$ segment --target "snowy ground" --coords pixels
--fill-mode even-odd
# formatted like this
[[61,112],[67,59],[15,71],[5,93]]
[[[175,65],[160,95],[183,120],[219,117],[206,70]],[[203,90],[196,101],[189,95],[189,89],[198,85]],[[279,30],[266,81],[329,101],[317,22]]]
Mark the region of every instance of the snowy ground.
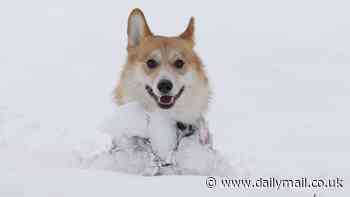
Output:
[[182,31],[191,15],[197,18],[197,50],[207,66],[214,94],[209,113],[210,127],[214,135],[214,145],[233,165],[242,174],[254,177],[265,176],[297,177],[301,176],[318,177],[341,177],[346,181],[343,189],[300,190],[297,196],[312,196],[315,192],[319,196],[349,196],[348,181],[350,177],[350,124],[348,118],[350,114],[350,15],[348,11],[350,3],[346,1],[258,1],[186,2],[182,1],[149,3],[144,2],[92,1],[48,1],[34,0],[30,1],[0,1],[0,196],[60,196],[141,195],[146,193],[152,195],[221,195],[258,196],[295,196],[299,190],[267,191],[261,190],[208,189],[205,185],[205,177],[181,176],[153,177],[140,177],[105,170],[99,165],[86,167],[86,161],[80,158],[81,148],[94,155],[93,150],[103,150],[106,138],[94,129],[113,109],[112,90],[116,83],[118,73],[126,55],[126,20],[130,10],[136,6],[143,9],[152,29],[159,34],[173,35]]

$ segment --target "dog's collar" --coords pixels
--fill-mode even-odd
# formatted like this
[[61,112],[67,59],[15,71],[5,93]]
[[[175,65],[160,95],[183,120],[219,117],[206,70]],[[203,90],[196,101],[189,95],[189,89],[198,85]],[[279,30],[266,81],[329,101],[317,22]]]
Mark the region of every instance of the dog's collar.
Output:
[[177,121],[176,124],[176,128],[181,132],[183,137],[188,137],[194,134],[194,132],[198,129],[192,124],[187,124],[180,121]]

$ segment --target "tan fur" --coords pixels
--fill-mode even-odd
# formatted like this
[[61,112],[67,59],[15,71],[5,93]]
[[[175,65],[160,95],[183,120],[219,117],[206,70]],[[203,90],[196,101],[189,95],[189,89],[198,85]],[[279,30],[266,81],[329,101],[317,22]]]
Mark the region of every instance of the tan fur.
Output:
[[[185,87],[184,96],[180,97],[178,102],[174,105],[173,109],[163,110],[174,114],[175,118],[180,119],[184,112],[184,120],[199,118],[194,116],[204,115],[208,107],[209,89],[208,80],[201,61],[193,49],[194,45],[194,18],[192,17],[185,31],[178,36],[173,37],[157,36],[152,33],[141,10],[135,8],[129,16],[128,25],[128,45],[127,50],[128,52],[127,61],[122,70],[119,83],[115,91],[115,98],[118,105],[122,105],[129,102],[138,101],[145,105],[146,110],[156,110],[156,106],[145,90],[143,80],[140,80],[140,75],[145,78],[151,83],[156,80],[161,70],[165,70],[171,74],[176,82],[183,83],[182,81],[192,81]],[[140,41],[138,42],[132,39],[131,19],[137,15],[137,22],[142,24]],[[150,70],[147,66],[146,63],[149,58],[158,58],[161,65],[155,69]],[[185,63],[183,69],[178,69],[174,66],[174,62],[177,58],[181,58]],[[192,110],[196,111],[195,115],[190,115],[186,116],[186,110]],[[183,79],[187,76],[189,79]]]

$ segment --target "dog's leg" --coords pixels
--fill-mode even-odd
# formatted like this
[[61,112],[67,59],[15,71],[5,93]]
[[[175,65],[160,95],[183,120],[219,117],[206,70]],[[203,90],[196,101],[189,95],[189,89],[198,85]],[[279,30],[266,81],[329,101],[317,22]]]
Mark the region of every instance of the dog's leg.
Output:
[[149,164],[142,173],[142,175],[147,176],[153,176],[160,175],[160,169],[162,165],[162,161],[160,157],[154,153],[149,139],[136,136],[134,137],[139,147],[140,148],[148,154],[150,159],[150,163]]
[[170,165],[176,165],[175,156],[175,151],[177,150],[173,150],[171,151],[170,151],[166,158],[165,163],[165,165],[169,166]]
[[151,156],[151,160],[149,166],[147,167],[146,168],[142,174],[144,176],[154,176],[161,175],[160,171],[161,165],[160,160],[159,162],[159,157],[155,155],[152,153],[149,155]]
[[199,138],[200,144],[205,145],[209,144],[210,146],[212,145],[212,141],[209,129],[208,130],[208,125],[204,118],[205,117],[201,117],[199,120]]

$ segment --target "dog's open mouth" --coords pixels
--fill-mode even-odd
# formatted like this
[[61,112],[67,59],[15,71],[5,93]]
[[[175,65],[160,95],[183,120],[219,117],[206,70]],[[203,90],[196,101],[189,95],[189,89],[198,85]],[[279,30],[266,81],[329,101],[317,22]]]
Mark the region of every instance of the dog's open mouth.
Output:
[[146,89],[150,96],[153,97],[156,102],[160,108],[165,109],[169,109],[174,105],[176,101],[182,94],[184,90],[184,85],[175,96],[167,95],[165,95],[159,96],[154,93],[153,90],[150,86],[146,85],[145,89]]

